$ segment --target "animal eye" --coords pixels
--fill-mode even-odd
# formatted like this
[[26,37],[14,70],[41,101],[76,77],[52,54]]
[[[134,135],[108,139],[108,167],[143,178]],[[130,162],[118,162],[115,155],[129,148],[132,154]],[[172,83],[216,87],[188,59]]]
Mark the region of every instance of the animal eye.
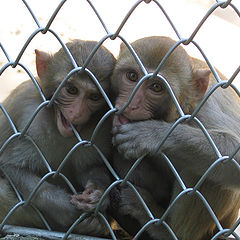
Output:
[[138,79],[138,74],[137,73],[133,71],[134,72],[128,72],[126,73],[126,77],[131,81],[136,82]]
[[163,88],[162,84],[158,83],[153,83],[150,87],[151,90],[155,92],[160,92],[164,89]]
[[96,94],[91,94],[89,97],[89,99],[93,101],[97,101],[101,99],[102,97],[102,95],[100,94],[94,93]]
[[66,89],[69,94],[73,95],[77,95],[78,93],[78,88],[76,87],[72,84],[69,83],[66,85]]

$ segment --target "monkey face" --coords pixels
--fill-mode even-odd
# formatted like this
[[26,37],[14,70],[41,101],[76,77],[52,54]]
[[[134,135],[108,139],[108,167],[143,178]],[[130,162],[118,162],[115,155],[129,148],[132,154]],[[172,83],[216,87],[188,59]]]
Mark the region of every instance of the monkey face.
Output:
[[[56,114],[56,124],[61,136],[68,137],[73,135],[72,125],[78,130],[79,130],[88,123],[93,114],[96,115],[105,111],[105,101],[102,95],[93,81],[86,72],[75,72],[67,81],[54,100],[56,104],[55,110]],[[63,79],[73,70],[73,65],[71,61],[63,48],[52,56],[50,54],[36,50],[36,67],[41,87],[47,99],[51,98]],[[115,63],[115,59],[111,53],[102,46],[97,51],[86,68],[97,78],[103,89],[107,94],[110,84],[110,77]],[[90,41],[75,40],[67,44],[67,46],[78,66],[82,66],[93,50],[96,46],[98,42]]]
[[70,80],[60,92],[60,93],[56,100],[57,105],[56,112],[56,116],[57,126],[59,131],[61,135],[65,137],[69,137],[73,135],[72,125],[79,131],[89,120],[91,116],[95,113],[99,111],[104,105],[105,101],[102,95],[94,84],[88,79],[79,79],[77,80]]
[[[176,42],[166,37],[148,37],[136,41],[131,44],[146,70],[145,75],[142,69],[138,64],[132,54],[126,46],[122,44],[117,62],[114,69],[112,77],[112,85],[116,95],[116,107],[121,110],[124,107],[120,116],[116,115],[114,121],[114,125],[119,125],[128,123],[133,121],[137,121],[151,119],[161,120],[170,122],[174,121],[180,116],[171,94],[174,94],[176,99],[182,107],[182,109],[186,114],[191,113],[199,102],[203,97],[208,87],[210,70],[206,69],[196,69],[192,63],[193,59],[191,59],[183,48],[179,46],[170,54],[168,58],[164,61],[165,56]],[[155,77],[147,76],[146,73],[154,73],[162,61],[163,63],[158,71],[158,73]],[[139,88],[135,89],[136,85]],[[134,90],[134,95],[131,94]]]
[[[145,79],[137,90],[127,106],[124,110],[120,115],[115,115],[114,121],[114,125],[119,125],[124,124],[135,121],[151,119],[163,119],[167,113],[170,99],[169,100],[169,95],[163,82],[158,78],[156,77],[152,79]],[[116,107],[121,110],[125,105],[131,97],[131,95],[138,83],[144,75],[139,71],[136,64],[135,69],[117,69],[120,73],[116,75],[118,84],[118,95],[116,99]]]

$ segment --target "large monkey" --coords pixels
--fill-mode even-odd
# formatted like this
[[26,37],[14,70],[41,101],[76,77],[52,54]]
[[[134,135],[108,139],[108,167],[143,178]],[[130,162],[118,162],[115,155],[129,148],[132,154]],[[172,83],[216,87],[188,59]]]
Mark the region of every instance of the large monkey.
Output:
[[[28,198],[41,179],[48,171],[39,152],[30,139],[34,141],[52,169],[56,170],[68,153],[78,142],[71,125],[75,127],[83,140],[89,140],[97,124],[108,109],[106,102],[96,85],[85,71],[74,73],[60,91],[51,107],[45,107],[39,111],[24,136],[12,139],[7,146],[2,145],[12,136],[13,131],[5,115],[0,110],[0,144],[2,148],[0,158],[0,165],[2,173],[0,192],[0,220],[4,219],[9,211],[17,202],[16,196],[8,182],[9,177],[24,200]],[[32,208],[37,208],[49,222],[52,229],[65,232],[84,211],[88,212],[94,209],[103,192],[111,182],[109,174],[99,154],[94,147],[90,145],[77,148],[68,159],[61,172],[65,174],[77,190],[83,193],[74,195],[60,177],[49,178],[44,182],[31,200],[29,205],[18,208],[8,219],[7,224],[14,224],[26,226],[42,227],[43,223]],[[73,69],[73,65],[65,51],[62,47],[58,52],[53,55],[36,50],[36,66],[40,85],[46,98],[50,100],[55,91],[66,76]],[[2,104],[10,116],[17,130],[21,132],[33,115],[34,111],[38,108],[42,101],[39,93],[30,79],[17,87]],[[105,47],[100,47],[91,60],[87,67],[96,77],[107,94],[109,93],[110,83],[110,78],[115,62],[113,55]],[[75,40],[66,45],[79,66],[81,67],[98,42]],[[111,120],[107,119],[102,125],[93,143],[98,147],[107,158],[110,156],[111,146]],[[102,235],[106,230],[99,219],[90,216],[77,225],[74,232],[95,235]],[[106,200],[102,206],[101,211],[105,212],[109,200]]]
[[[184,184],[189,188],[194,187],[201,177],[215,161],[219,158],[198,124],[193,120],[181,122],[170,134],[157,153],[157,148],[172,125],[180,116],[163,81],[159,77],[145,80],[137,91],[132,100],[122,113],[114,117],[113,142],[118,150],[114,159],[114,166],[121,177],[124,177],[136,159],[144,154],[148,154],[131,174],[129,178],[141,195],[156,218],[160,218],[168,205],[183,190],[178,182],[169,169],[161,153],[165,153],[171,161],[183,180]],[[191,114],[202,99],[207,91],[212,88],[216,81],[206,63],[189,56],[182,47],[178,46],[161,67],[159,73],[166,79],[173,91],[185,114]],[[196,116],[203,124],[213,140],[222,156],[231,156],[238,147],[240,142],[240,101],[236,93],[230,87],[226,89],[218,88],[204,104]],[[212,169],[198,189],[200,193],[204,196],[220,222],[223,228],[230,228],[236,221],[240,204],[240,174],[239,170],[240,152],[238,151],[234,156],[235,161],[228,161],[220,163]],[[218,230],[215,223],[198,195],[194,193],[184,195],[174,204],[172,209],[165,219],[179,239],[184,240],[203,240],[210,239]],[[116,101],[116,106],[119,110],[124,106],[137,83],[145,75],[126,46],[122,44],[121,49],[112,77],[112,84],[117,96]],[[113,194],[113,205],[115,217],[119,220],[120,224],[133,234],[137,233],[136,223],[131,223],[130,219],[137,221],[141,227],[151,219],[146,213],[135,194],[127,185],[122,185]],[[175,42],[168,37],[148,37],[136,41],[131,44],[149,73],[154,72],[160,62]],[[147,234],[151,236],[150,239],[173,239],[163,225],[156,225],[149,228]],[[225,77],[219,73],[222,79]],[[147,239],[146,235],[141,239]]]

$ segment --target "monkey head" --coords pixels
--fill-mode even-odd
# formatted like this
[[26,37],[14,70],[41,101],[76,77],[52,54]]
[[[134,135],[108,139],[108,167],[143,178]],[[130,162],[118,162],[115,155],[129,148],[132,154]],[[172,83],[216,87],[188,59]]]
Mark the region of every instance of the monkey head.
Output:
[[[65,137],[68,137],[73,135],[71,124],[74,125],[77,130],[80,130],[90,119],[93,115],[102,113],[106,108],[106,102],[95,83],[87,73],[84,71],[80,73],[78,72],[73,73],[60,91],[55,100],[54,108],[56,115],[56,121],[57,127],[61,135]],[[47,99],[52,97],[59,85],[74,67],[71,61],[63,48],[61,48],[57,53],[52,56],[50,54],[36,50],[36,65],[37,71],[40,81],[40,85]],[[115,63],[115,59],[111,53],[105,48],[102,45],[97,51],[87,66],[88,69],[95,75],[105,92],[108,93],[110,86],[110,77]],[[90,41],[75,40],[66,44],[78,66],[82,66],[98,42]]]
[[[178,101],[186,114],[192,112],[196,105],[203,97],[208,86],[210,71],[205,69],[196,69],[193,65],[192,59],[180,45],[169,56],[160,69],[159,74],[165,78],[172,89]],[[129,104],[121,114],[115,116],[114,125],[120,125],[135,121],[151,119],[158,119],[166,121],[174,121],[179,117],[178,112],[171,98],[168,90],[163,80],[157,76],[153,78],[146,78],[136,92]],[[121,44],[120,52],[112,76],[112,84],[116,97],[116,106],[119,110],[125,105],[137,84],[144,76],[143,72],[133,56],[125,45]],[[142,62],[148,73],[153,73],[156,69],[164,57],[175,43],[171,38],[155,36],[153,37],[147,37],[136,41],[131,44],[133,48]]]

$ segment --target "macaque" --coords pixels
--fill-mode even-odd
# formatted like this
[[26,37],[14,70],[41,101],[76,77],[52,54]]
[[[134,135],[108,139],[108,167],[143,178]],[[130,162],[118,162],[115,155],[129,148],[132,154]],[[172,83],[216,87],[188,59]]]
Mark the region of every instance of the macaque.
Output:
[[[233,153],[239,148],[240,138],[240,104],[239,97],[231,87],[224,89],[220,87],[210,96],[197,113],[195,117],[200,120],[214,142],[218,150],[214,150],[195,118],[179,122],[163,143],[163,140],[176,120],[180,119],[180,114],[171,97],[167,86],[159,75],[144,80],[127,107],[119,114],[114,116],[113,127],[113,142],[117,150],[114,159],[114,167],[121,178],[124,178],[132,165],[140,156],[146,156],[131,174],[128,179],[136,188],[146,203],[155,218],[161,218],[168,207],[183,189],[179,182],[173,174],[163,154],[167,156],[177,171],[187,188],[193,188],[212,164],[223,156],[233,156],[234,160],[227,160],[217,163],[198,187],[196,192],[189,192],[182,195],[163,219],[170,227],[178,239],[185,240],[204,240],[211,239],[219,230],[215,222],[198,194],[198,191],[204,196],[221,225],[225,229],[231,228],[237,219],[240,205],[240,173],[239,169],[240,157],[240,152]],[[190,57],[180,45],[170,55],[161,67],[158,73],[168,82],[185,115],[192,114],[205,95],[217,82],[206,63],[200,60]],[[129,186],[125,184],[120,186],[112,193],[114,216],[125,229],[135,236],[142,226],[152,219],[143,208],[135,194]],[[126,103],[137,84],[145,75],[126,46],[122,44],[119,56],[112,75],[112,85],[116,95],[116,106],[120,111]],[[167,37],[155,37],[142,38],[131,44],[149,74],[153,73],[175,42]],[[146,228],[145,236],[140,235],[140,239],[174,239],[172,235],[163,224],[153,224]],[[220,78],[224,79],[223,74],[219,73]]]
[[[0,110],[0,144],[1,148],[0,163],[1,172],[0,202],[0,216],[1,222],[7,214],[18,201],[15,193],[7,178],[10,178],[23,199],[27,200],[32,192],[40,181],[50,170],[43,161],[44,157],[52,170],[56,170],[72,148],[79,142],[74,133],[73,128],[77,131],[82,139],[89,141],[98,122],[108,110],[107,103],[97,86],[85,70],[79,72],[75,72],[65,83],[51,106],[45,106],[38,112],[24,135],[20,137],[13,137],[6,146],[5,143],[14,133],[5,115]],[[108,159],[111,153],[111,119],[106,119],[100,128],[93,142],[75,149],[65,163],[60,173],[65,175],[79,194],[74,194],[60,176],[48,177],[39,188],[29,203],[18,208],[8,219],[6,223],[40,228],[44,226],[41,220],[34,209],[37,208],[43,215],[53,230],[65,231],[85,212],[89,213],[94,210],[99,200],[106,188],[112,181],[108,170],[93,144],[97,146]],[[62,47],[56,54],[52,55],[36,49],[36,65],[39,83],[46,99],[50,100],[60,84],[74,67],[65,51]],[[2,104],[5,108],[16,127],[17,131],[21,133],[43,100],[34,84],[30,80],[23,83],[14,90]],[[103,45],[97,51],[86,67],[95,75],[105,92],[109,96],[110,78],[115,62],[115,58]],[[66,45],[76,62],[78,66],[82,66],[98,42],[90,41],[74,40]],[[102,235],[106,232],[106,228],[101,219],[90,214],[73,229],[75,233],[98,235]],[[106,198],[99,210],[104,214],[110,200]],[[39,153],[38,149],[42,152],[43,158]]]

